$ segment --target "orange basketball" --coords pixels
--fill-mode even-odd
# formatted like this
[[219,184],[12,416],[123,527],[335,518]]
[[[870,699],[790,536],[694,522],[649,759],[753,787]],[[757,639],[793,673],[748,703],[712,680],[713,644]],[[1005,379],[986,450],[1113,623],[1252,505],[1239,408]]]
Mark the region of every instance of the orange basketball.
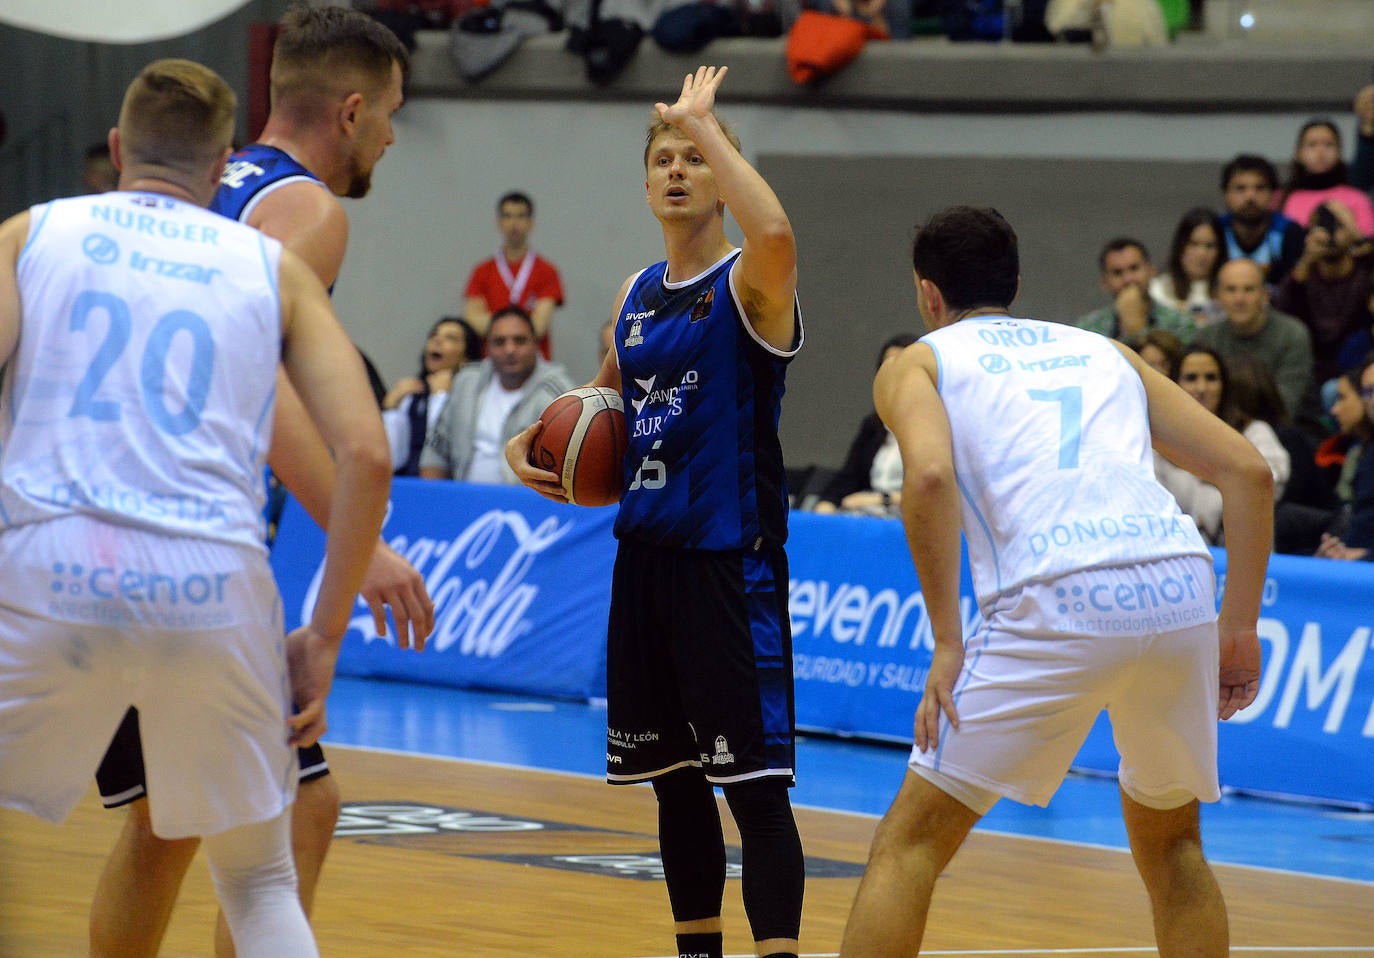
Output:
[[546,407],[540,418],[544,425],[531,446],[529,462],[538,468],[559,474],[563,490],[572,504],[589,506],[603,506],[618,502],[624,485],[623,462],[627,446],[627,429],[621,396],[617,391],[604,387],[580,387],[562,394]]

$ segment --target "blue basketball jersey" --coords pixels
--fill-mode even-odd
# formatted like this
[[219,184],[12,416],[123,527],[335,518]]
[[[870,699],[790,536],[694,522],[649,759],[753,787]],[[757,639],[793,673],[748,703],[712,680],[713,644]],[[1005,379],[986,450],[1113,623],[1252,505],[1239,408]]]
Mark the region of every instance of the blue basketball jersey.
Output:
[[220,185],[209,207],[211,211],[241,222],[246,222],[256,206],[264,197],[280,187],[299,182],[311,182],[326,190],[328,187],[322,181],[287,153],[275,147],[259,144],[249,144],[232,154],[221,177]]
[[645,269],[634,279],[616,323],[615,339],[630,441],[625,459],[625,486],[615,527],[616,535],[663,547],[722,550],[779,546],[786,540],[787,502],[778,426],[787,365],[803,339],[800,309],[796,308],[794,349],[781,352],[763,342],[751,328],[735,295],[730,273],[739,253],[736,249],[698,276],[679,282],[668,281],[666,260]]

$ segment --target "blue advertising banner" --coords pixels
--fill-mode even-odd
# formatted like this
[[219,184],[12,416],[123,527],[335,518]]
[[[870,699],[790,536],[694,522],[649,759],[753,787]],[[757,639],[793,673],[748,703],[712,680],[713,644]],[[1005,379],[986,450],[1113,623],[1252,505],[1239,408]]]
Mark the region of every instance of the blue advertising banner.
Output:
[[[396,478],[383,537],[422,574],[436,606],[436,627],[423,653],[397,651],[391,625],[385,638],[378,636],[369,610],[360,599],[341,650],[337,670],[341,675],[386,677],[438,684],[580,699],[605,696],[605,635],[614,544],[611,531],[615,510],[572,507],[553,503],[526,489]],[[313,607],[323,563],[323,534],[296,502],[290,501],[282,518],[271,561],[284,599],[287,629],[298,626]]]
[[[525,489],[397,479],[383,537],[424,575],[437,609],[437,626],[425,653],[401,652],[375,632],[370,614],[360,600],[339,659],[339,673],[579,699],[602,697],[605,684],[605,627],[615,546],[611,531],[615,510],[558,506]],[[1374,805],[1374,565],[1277,556],[1271,558],[1259,630],[1266,658],[1257,702],[1221,728],[1221,781],[1232,789]],[[929,621],[899,521],[796,513],[788,546],[798,725],[805,729],[908,743],[932,648]],[[298,506],[289,504],[272,556],[290,628],[299,623],[314,601],[323,553],[323,536]],[[1074,763],[1083,770],[1115,771],[1117,759],[1108,724],[1100,720]],[[979,622],[966,564],[962,572],[961,609],[966,632]],[[1224,554],[1217,553],[1217,570],[1224,588]]]

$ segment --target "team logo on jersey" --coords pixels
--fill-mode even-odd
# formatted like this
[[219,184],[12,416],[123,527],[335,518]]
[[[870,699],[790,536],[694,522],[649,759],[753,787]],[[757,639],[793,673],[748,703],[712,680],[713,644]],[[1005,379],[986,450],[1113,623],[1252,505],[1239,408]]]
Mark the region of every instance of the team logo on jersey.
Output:
[[1010,371],[1011,367],[1010,361],[1004,356],[999,354],[985,354],[980,356],[978,362],[985,372],[992,374],[1000,374]]
[[629,334],[624,341],[623,345],[628,348],[642,344],[644,340],[641,334],[642,330],[642,320],[636,318],[631,325]]
[[82,250],[89,259],[100,265],[109,265],[118,261],[120,254],[120,250],[117,242],[107,236],[97,233],[87,234],[82,243]]
[[[728,743],[724,736],[717,736],[714,743],[715,749],[715,754],[709,757],[709,763],[715,765],[725,765],[734,764],[735,758],[729,749]],[[703,761],[707,760],[707,756],[703,756]]]
[[694,323],[706,317],[710,312],[713,305],[715,288],[711,287],[700,296],[698,298],[692,309],[689,322]]

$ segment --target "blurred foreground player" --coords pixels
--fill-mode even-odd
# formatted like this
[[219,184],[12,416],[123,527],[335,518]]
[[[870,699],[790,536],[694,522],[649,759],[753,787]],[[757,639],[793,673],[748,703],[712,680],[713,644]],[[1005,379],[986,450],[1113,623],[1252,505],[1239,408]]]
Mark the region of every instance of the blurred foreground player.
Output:
[[[713,115],[714,98],[727,70],[704,67],[686,78],[676,104],[660,104],[645,141],[646,199],[662,228],[668,258],[627,278],[617,297],[615,343],[592,384],[621,390],[631,436],[615,533],[618,538],[608,633],[608,780],[613,783],[652,782],[658,802],[661,855],[681,956],[721,958],[725,850],[714,786],[720,785],[743,838],[743,903],[759,956],[796,956],[804,885],[803,853],[787,793],[794,780],[794,722],[791,638],[787,611],[786,494],[778,429],[786,366],[802,344],[794,236],[780,201]],[[538,423],[509,441],[506,459],[527,486],[565,502],[558,476],[526,464]],[[744,235],[743,248],[734,248],[723,232],[726,203]]]
[[[392,139],[391,115],[400,107],[408,54],[395,36],[369,16],[341,7],[295,8],[284,17],[272,64],[272,111],[259,142],[237,151],[231,158],[210,209],[259,229],[302,257],[326,286],[333,284],[341,268],[348,237],[348,217],[337,196],[361,196],[367,193],[373,168]],[[96,958],[133,958],[156,955],[182,880],[197,848],[194,840],[168,843],[149,829],[137,712],[130,710],[97,774],[102,797],[108,807],[130,805],[125,824],[97,890],[91,913],[91,949]],[[330,454],[285,378],[279,376],[273,443],[267,460],[274,473],[321,524],[329,512],[334,468]],[[339,811],[340,793],[320,748],[314,745],[300,754],[301,782],[291,823],[302,905],[308,915]],[[420,643],[433,626],[433,607],[419,573],[380,541],[362,586],[381,633],[385,635],[385,605],[391,608],[399,647]],[[218,956],[233,955],[233,945],[222,920],[215,935]]]
[[[874,387],[876,409],[897,438],[904,463],[903,519],[934,632],[935,650],[914,727],[915,744],[904,783],[877,831],[841,947],[844,958],[917,954],[936,879],[977,821],[1004,795],[1025,803],[1047,805],[1098,714],[1106,707],[1121,754],[1120,795],[1133,857],[1150,895],[1160,958],[1222,958],[1229,952],[1226,906],[1201,849],[1198,802],[1218,800],[1216,723],[1253,702],[1261,673],[1257,621],[1272,532],[1272,475],[1254,446],[1125,347],[1087,330],[1008,316],[1019,282],[1017,239],[1010,225],[994,210],[954,207],[934,216],[917,234],[912,254],[919,310],[931,333],[880,368]],[[1228,531],[1226,589],[1217,615],[1211,555],[1192,523],[1153,476],[1151,440],[1164,455],[1220,488]],[[965,536],[982,625],[964,642],[959,605],[960,526]]]
[[[111,144],[122,190],[38,206],[0,226],[0,358],[8,367],[0,409],[0,562],[0,802],[58,822],[79,800],[110,736],[131,704],[141,711],[153,830],[169,839],[204,836],[218,898],[243,956],[306,956],[318,954],[298,898],[288,836],[297,765],[291,744],[312,744],[320,735],[339,642],[379,531],[388,491],[389,455],[357,354],[333,316],[324,288],[307,266],[273,239],[205,211],[229,155],[235,96],[213,71],[181,59],[148,65],[128,88]],[[311,621],[283,640],[280,603],[263,542],[263,462],[279,360],[335,454],[336,470],[321,591]]]

